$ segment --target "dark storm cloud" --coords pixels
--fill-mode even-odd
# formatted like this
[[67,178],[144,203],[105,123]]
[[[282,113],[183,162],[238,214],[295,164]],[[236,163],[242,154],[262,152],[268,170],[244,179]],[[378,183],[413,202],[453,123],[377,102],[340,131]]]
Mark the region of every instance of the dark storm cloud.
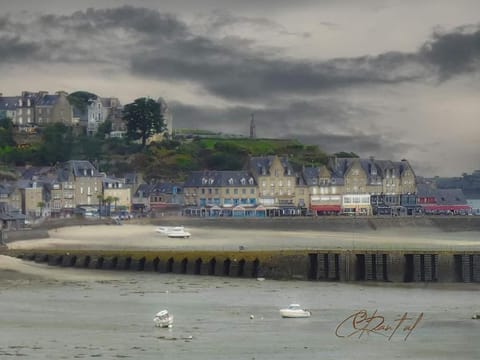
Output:
[[[388,52],[375,56],[333,59],[326,61],[287,58],[277,53],[263,49],[250,39],[229,38],[217,39],[195,35],[188,25],[174,16],[150,9],[125,6],[111,9],[92,9],[76,12],[71,15],[44,15],[28,22],[16,22],[5,16],[0,19],[0,36],[4,40],[1,45],[2,53],[9,54],[0,58],[0,63],[26,59],[34,63],[38,61],[115,64],[118,70],[149,78],[194,84],[223,99],[261,102],[298,95],[305,96],[331,93],[339,89],[355,88],[420,81],[436,76],[442,79],[478,69],[480,54],[480,33],[478,29],[458,29],[453,32],[441,34],[437,33],[415,53]],[[232,16],[227,14],[217,19],[217,27],[225,26],[229,21],[246,22],[268,25],[269,19]]]
[[438,67],[440,75],[443,79],[447,79],[455,75],[472,72],[480,70],[480,29],[468,27],[458,28],[455,32],[441,34],[435,33],[432,40],[426,43],[422,48],[419,55],[428,63]]
[[40,46],[32,42],[23,40],[18,36],[0,36],[0,51],[1,57],[3,62],[26,62],[30,60],[29,56],[35,55],[40,53]]
[[277,95],[299,94],[313,95],[328,91],[354,86],[380,84],[392,84],[415,80],[419,75],[401,69],[405,64],[395,65],[395,61],[387,64],[382,58],[364,58],[344,60],[340,59],[327,62],[316,62],[296,60],[286,60],[266,58],[247,51],[242,52],[224,47],[205,39],[196,39],[188,43],[194,45],[198,50],[197,54],[204,54],[204,57],[194,55],[189,47],[181,43],[177,50],[183,47],[185,56],[181,57],[176,56],[172,57],[160,50],[156,54],[152,52],[143,57],[132,60],[132,71],[137,74],[142,74],[163,79],[193,81],[199,83],[210,92],[220,97],[237,100],[267,99]]
[[184,36],[187,32],[186,26],[172,15],[168,14],[163,14],[157,11],[149,9],[126,6],[108,9],[88,9],[84,12],[78,11],[69,16],[47,15],[41,16],[38,21],[46,28],[53,27],[65,29],[77,34],[96,34],[107,29],[120,28],[140,34],[144,34],[150,36],[154,35],[161,38],[173,38],[177,36]]

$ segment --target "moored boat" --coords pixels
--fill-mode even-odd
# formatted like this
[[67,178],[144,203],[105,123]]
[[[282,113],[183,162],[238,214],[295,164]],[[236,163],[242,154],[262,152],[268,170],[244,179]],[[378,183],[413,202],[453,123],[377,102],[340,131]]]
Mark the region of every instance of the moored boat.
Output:
[[280,313],[283,318],[306,318],[311,316],[311,312],[305,309],[302,309],[300,305],[298,304],[291,304],[287,307],[289,308],[280,309]]
[[162,234],[168,234],[168,232],[175,231],[184,231],[184,226],[177,226],[173,227],[167,226],[160,226],[156,228],[155,231]]
[[169,314],[168,310],[161,310],[163,311],[158,312],[153,319],[155,326],[164,328],[167,327],[172,327],[173,325],[173,315]]

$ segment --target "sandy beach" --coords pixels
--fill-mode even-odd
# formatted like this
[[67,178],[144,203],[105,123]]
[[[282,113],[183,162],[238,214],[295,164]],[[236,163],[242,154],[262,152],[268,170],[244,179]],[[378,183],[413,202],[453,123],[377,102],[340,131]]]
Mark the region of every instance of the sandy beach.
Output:
[[155,232],[155,225],[144,225],[126,224],[121,226],[111,225],[85,226],[77,226],[54,229],[49,231],[49,238],[13,242],[8,244],[9,249],[49,249],[59,247],[63,249],[144,249],[227,250],[237,250],[240,245],[249,250],[290,249],[341,249],[348,248],[400,250],[407,248],[413,250],[430,250],[434,249],[447,250],[454,248],[458,250],[480,250],[480,233],[474,231],[462,232],[423,231],[412,229],[405,229],[392,231],[346,232],[317,231],[297,229],[292,230],[238,229],[198,227],[188,227],[187,230],[193,235],[188,239],[173,239]]

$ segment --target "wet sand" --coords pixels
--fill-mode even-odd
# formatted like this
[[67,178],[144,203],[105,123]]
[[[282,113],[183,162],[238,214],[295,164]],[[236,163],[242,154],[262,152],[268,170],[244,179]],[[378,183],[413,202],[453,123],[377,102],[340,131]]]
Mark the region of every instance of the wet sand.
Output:
[[[470,315],[479,310],[480,284],[369,284],[355,284],[289,281],[278,281],[147,273],[117,272],[53,267],[0,256],[0,359],[23,357],[30,359],[121,359],[306,359],[477,359],[479,355],[478,340],[480,332],[480,320],[472,320]],[[345,319],[360,309],[383,316],[391,323],[405,312],[416,318],[423,312],[423,318],[405,341],[406,332],[402,329],[390,339],[374,333],[342,338],[335,336],[336,327]],[[296,301],[313,312],[310,319],[281,319],[277,310]],[[176,317],[173,329],[153,328],[152,315],[165,307]],[[350,326],[341,327],[340,335],[348,334]]]

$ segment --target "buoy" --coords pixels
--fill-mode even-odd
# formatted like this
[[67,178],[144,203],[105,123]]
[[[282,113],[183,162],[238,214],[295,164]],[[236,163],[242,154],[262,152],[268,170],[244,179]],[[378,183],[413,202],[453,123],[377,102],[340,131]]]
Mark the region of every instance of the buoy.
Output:
[[252,313],[250,316],[250,319],[254,319],[254,315]]

